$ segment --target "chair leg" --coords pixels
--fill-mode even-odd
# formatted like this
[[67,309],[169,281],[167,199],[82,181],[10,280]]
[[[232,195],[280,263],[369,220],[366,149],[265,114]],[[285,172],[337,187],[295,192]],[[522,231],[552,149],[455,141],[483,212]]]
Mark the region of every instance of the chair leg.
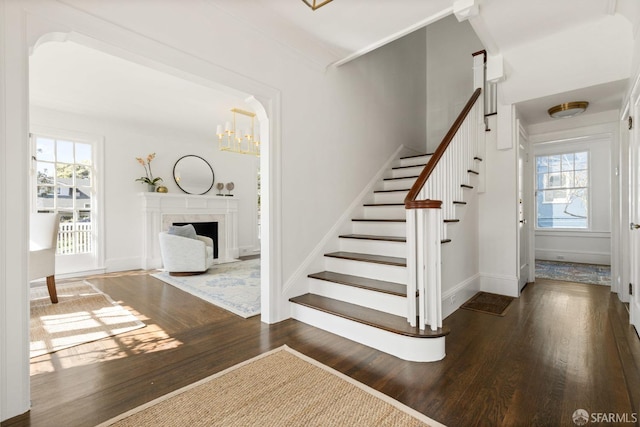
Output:
[[52,303],[58,303],[57,290],[56,291],[55,279],[53,275],[49,276],[47,276],[46,281],[48,290],[50,297]]

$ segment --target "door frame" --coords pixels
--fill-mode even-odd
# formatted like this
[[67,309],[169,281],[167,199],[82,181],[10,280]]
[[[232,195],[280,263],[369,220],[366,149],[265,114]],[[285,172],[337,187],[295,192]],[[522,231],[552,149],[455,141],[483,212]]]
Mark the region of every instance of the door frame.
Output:
[[[529,144],[529,136],[519,119],[516,120],[517,136],[516,146],[517,148],[517,170],[516,199],[518,204],[522,204],[522,215],[520,218],[520,206],[518,210],[517,257],[518,266],[517,270],[518,276],[518,296],[526,284],[535,280],[535,268],[534,233],[531,232],[531,208],[533,199],[532,180],[532,171],[530,158],[531,152],[531,148]],[[526,240],[526,271],[523,278],[523,265],[521,261],[521,242],[523,238]],[[520,163],[521,156],[524,156],[524,162]],[[520,219],[526,221],[520,226]]]
[[[628,158],[628,172],[629,186],[628,190],[629,204],[629,215],[628,217],[630,224],[640,224],[640,128],[637,123],[637,119],[640,112],[640,77],[634,85],[629,102],[629,116],[635,121],[629,135]],[[629,237],[629,282],[633,287],[633,294],[629,295],[630,323],[636,328],[636,332],[640,334],[640,229],[625,228],[626,224],[621,224],[621,227],[626,229]],[[624,292],[628,292],[627,288]]]

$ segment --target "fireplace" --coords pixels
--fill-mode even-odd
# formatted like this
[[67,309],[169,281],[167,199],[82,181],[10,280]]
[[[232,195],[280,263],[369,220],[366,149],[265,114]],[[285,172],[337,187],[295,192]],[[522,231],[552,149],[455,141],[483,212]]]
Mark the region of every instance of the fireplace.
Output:
[[214,255],[214,259],[218,259],[218,222],[175,222],[171,225],[178,226],[183,226],[189,224],[193,225],[197,235],[205,236],[211,238],[213,241]]
[[141,259],[141,268],[146,269],[160,268],[162,264],[158,240],[158,233],[168,230],[169,226],[176,224],[194,224],[197,234],[207,235],[213,238],[208,231],[200,231],[197,224],[213,223],[217,229],[213,240],[218,242],[215,248],[217,258],[215,262],[223,262],[237,259],[239,255],[238,240],[238,199],[220,196],[179,194],[167,193],[152,193],[140,193],[143,203],[143,251]]

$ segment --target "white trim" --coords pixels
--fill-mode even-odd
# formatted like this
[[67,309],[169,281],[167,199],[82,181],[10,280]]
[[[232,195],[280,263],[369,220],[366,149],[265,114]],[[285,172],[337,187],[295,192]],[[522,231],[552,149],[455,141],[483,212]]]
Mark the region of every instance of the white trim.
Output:
[[441,299],[442,303],[443,319],[447,317],[457,310],[463,304],[480,290],[481,275],[478,273],[466,279],[444,293]]
[[[28,251],[28,172],[29,168],[28,127],[28,67],[26,35],[27,21],[23,3],[3,1],[0,6],[0,61],[3,65],[0,69],[2,104],[0,111],[2,126],[0,130],[0,145],[2,152],[0,174],[0,198],[2,205],[0,211],[0,258],[3,264],[0,273],[0,319],[0,360],[2,364],[0,368],[0,421],[26,412],[30,406],[29,346],[29,294],[27,273]],[[6,205],[7,201],[11,201],[11,206]]]
[[330,66],[338,67],[345,64],[387,44],[392,42],[443,18],[452,14],[453,12],[453,7],[449,7],[432,16],[426,18],[416,23],[393,34],[375,42],[353,53],[342,59],[330,64]]
[[480,290],[482,291],[515,297],[518,297],[519,288],[518,290],[519,278],[514,275],[502,275],[481,273],[480,282]]
[[535,255],[536,259],[552,261],[560,261],[580,263],[606,265],[611,265],[611,254],[606,252],[588,251],[566,250],[547,249],[543,248],[537,248],[535,251]]
[[[105,146],[105,137],[100,135],[73,130],[40,125],[36,124],[30,124],[30,133],[34,136],[50,137],[56,139],[67,139],[73,142],[77,142],[90,144],[92,148],[92,163],[93,181],[91,188],[96,192],[97,196],[92,196],[92,200],[96,205],[91,207],[92,217],[92,223],[95,223],[96,230],[95,251],[93,255],[94,261],[93,267],[97,270],[104,269],[106,252],[105,247],[106,237],[104,233],[106,217],[105,216],[105,178],[104,168]],[[30,177],[30,189],[32,205],[33,210],[35,207],[36,196],[33,190],[35,186],[35,172]],[[35,140],[32,138],[30,145],[32,154],[35,153]],[[68,273],[73,277],[74,271]],[[64,265],[69,265],[68,260]]]

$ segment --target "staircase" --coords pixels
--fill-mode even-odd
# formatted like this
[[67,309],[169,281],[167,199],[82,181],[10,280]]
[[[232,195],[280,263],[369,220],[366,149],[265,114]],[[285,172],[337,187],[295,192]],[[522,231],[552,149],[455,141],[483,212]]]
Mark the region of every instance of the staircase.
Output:
[[[389,170],[372,195],[373,202],[364,204],[362,217],[351,219],[351,233],[339,236],[339,251],[324,254],[324,270],[308,275],[309,293],[292,298],[292,316],[301,321],[384,351],[406,360],[419,361],[434,361],[444,358],[444,338],[449,332],[446,328],[422,329],[410,326],[407,320],[407,254],[406,241],[407,231],[404,199],[432,155],[419,155],[399,159],[397,165]],[[443,227],[457,223],[457,218],[445,218]],[[455,206],[464,206],[465,201],[454,201]],[[443,239],[442,244],[448,243],[451,239]]]

